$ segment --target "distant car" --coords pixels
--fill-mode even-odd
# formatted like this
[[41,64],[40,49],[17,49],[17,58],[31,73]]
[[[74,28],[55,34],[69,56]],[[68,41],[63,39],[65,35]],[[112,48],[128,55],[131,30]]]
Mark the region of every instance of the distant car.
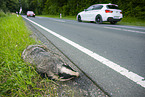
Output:
[[35,17],[35,13],[32,11],[27,11],[27,17]]
[[110,4],[96,4],[91,6],[83,11],[79,13],[78,12],[77,18],[78,22],[85,21],[92,21],[97,23],[98,24],[102,23],[106,21],[111,23],[112,24],[116,24],[119,20],[120,22],[123,17],[122,11],[117,7],[119,6],[114,4],[108,3]]

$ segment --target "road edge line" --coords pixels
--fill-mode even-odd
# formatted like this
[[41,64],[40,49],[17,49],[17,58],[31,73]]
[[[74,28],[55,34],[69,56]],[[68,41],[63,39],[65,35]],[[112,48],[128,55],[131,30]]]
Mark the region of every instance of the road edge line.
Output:
[[22,18],[24,18],[31,22],[32,23],[36,25],[44,30],[45,30],[55,36],[69,44],[74,47],[86,54],[98,61],[103,64],[109,67],[117,72],[131,80],[137,84],[143,87],[144,89],[145,87],[145,78],[142,77],[138,75],[137,74],[130,71],[111,61],[93,52],[86,48],[85,48],[78,44],[60,35],[49,29],[44,27],[37,23],[25,17]]

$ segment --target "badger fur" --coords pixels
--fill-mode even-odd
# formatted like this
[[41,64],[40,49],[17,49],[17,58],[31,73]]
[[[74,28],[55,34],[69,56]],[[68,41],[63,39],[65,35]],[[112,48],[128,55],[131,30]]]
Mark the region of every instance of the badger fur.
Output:
[[42,74],[46,74],[49,78],[56,80],[62,81],[66,81],[79,76],[79,73],[74,70],[68,65],[63,62],[60,58],[60,57],[57,56],[49,51],[47,47],[43,45],[31,45],[27,47],[22,53],[22,59],[27,63],[29,63],[36,66],[38,72]]

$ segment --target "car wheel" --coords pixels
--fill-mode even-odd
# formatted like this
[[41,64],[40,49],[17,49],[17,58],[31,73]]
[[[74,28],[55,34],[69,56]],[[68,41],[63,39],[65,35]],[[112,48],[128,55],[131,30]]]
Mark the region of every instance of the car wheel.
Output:
[[95,21],[98,25],[99,24],[103,23],[101,15],[97,15],[95,19]]
[[112,21],[109,23],[114,24],[118,23],[116,22],[118,21]]
[[78,18],[78,22],[82,22],[81,17],[79,14]]

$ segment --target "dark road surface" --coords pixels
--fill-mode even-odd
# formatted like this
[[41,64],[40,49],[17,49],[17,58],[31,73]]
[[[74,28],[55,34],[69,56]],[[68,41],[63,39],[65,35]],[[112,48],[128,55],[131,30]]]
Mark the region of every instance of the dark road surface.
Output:
[[118,25],[102,24],[87,23],[81,22],[83,23],[78,23],[77,21],[58,19],[49,18],[41,17],[31,18],[27,18],[24,16],[25,20],[30,22],[34,27],[42,33],[60,50],[72,61],[88,76],[98,85],[102,88],[113,97],[144,97],[145,95],[145,27],[125,26]]

